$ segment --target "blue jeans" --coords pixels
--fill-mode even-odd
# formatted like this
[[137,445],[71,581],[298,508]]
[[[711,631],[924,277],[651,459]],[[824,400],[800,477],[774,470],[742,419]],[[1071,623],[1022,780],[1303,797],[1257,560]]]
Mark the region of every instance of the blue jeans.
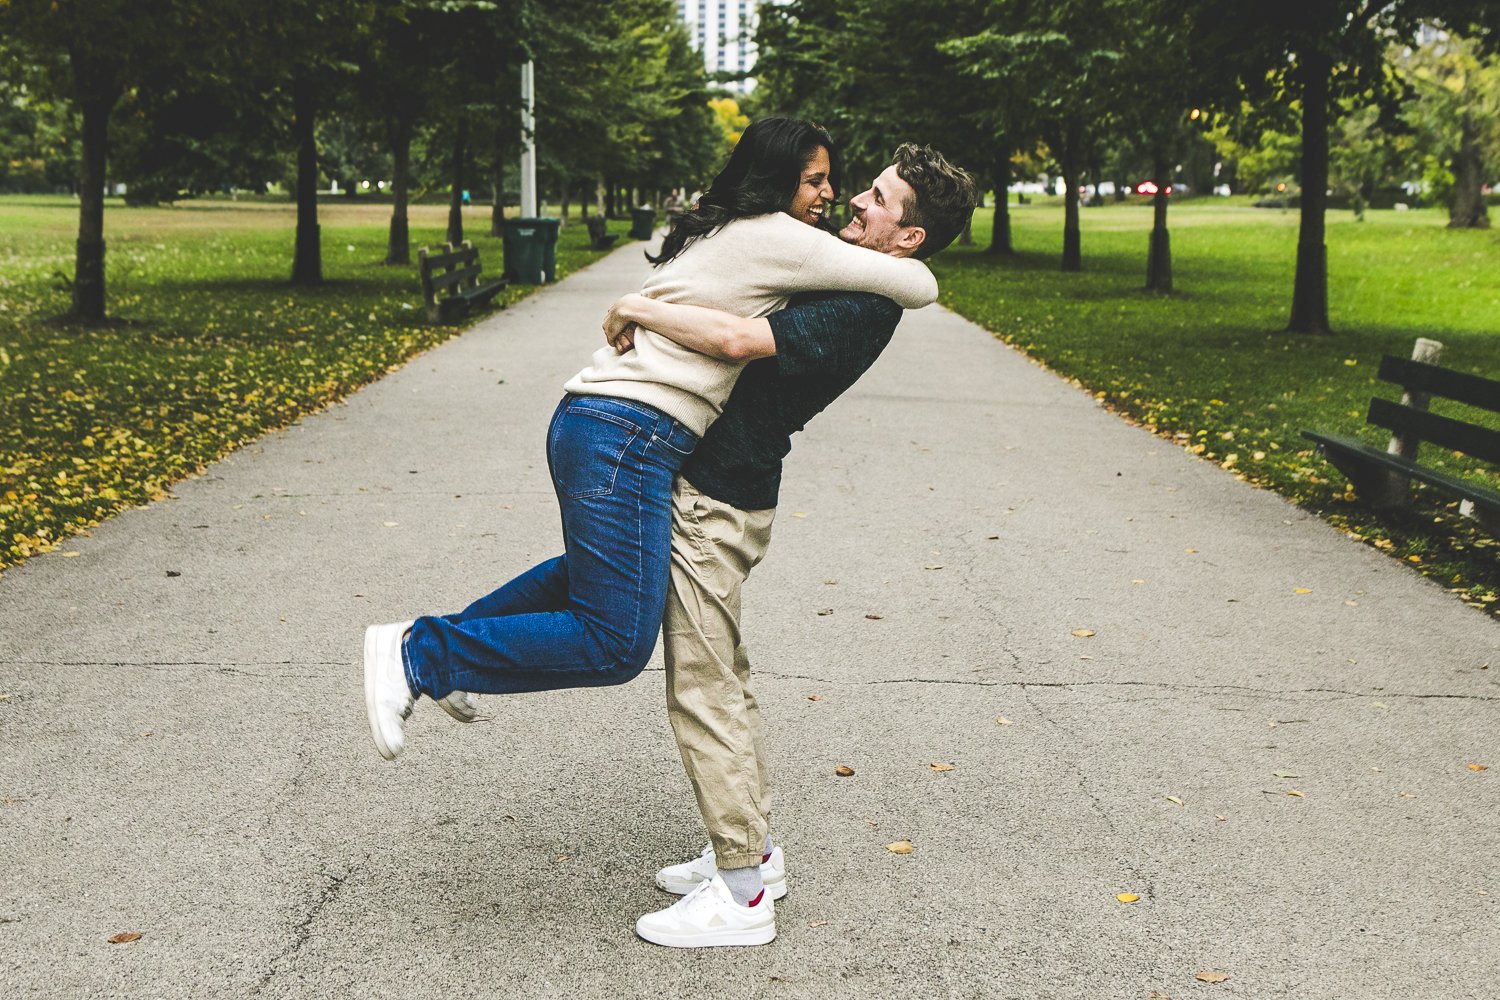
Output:
[[537,565],[456,614],[417,618],[403,649],[408,683],[414,691],[438,700],[454,690],[505,694],[624,683],[639,675],[653,652],[664,609],[670,569],[671,495],[674,477],[698,441],[695,435],[673,418],[646,404],[608,397],[568,395],[557,405],[548,433],[548,463],[562,515],[565,554]]

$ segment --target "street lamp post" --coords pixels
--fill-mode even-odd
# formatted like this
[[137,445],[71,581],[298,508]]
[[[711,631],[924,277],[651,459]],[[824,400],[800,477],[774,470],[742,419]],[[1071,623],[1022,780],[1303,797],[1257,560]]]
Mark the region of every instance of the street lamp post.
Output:
[[520,209],[523,217],[533,218],[538,215],[536,180],[535,125],[534,110],[534,61],[528,60],[521,69],[522,127],[522,148],[520,176]]

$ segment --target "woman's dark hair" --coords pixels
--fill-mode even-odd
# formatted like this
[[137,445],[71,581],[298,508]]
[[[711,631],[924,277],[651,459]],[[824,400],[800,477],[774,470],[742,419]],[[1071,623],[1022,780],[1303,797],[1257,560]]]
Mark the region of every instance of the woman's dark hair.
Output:
[[820,146],[828,151],[830,165],[828,180],[837,198],[841,177],[841,160],[835,143],[822,127],[803,120],[772,116],[755,121],[746,128],[728,161],[693,209],[681,215],[664,240],[659,255],[646,257],[655,266],[676,258],[694,239],[710,235],[732,220],[783,211],[789,207],[800,185],[802,172]]

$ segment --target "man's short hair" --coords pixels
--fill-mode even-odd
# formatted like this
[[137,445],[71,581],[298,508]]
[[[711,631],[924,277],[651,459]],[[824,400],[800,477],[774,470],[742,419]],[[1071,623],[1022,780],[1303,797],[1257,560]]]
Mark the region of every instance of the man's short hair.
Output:
[[927,236],[912,255],[917,258],[927,258],[948,247],[967,225],[979,198],[978,187],[972,175],[955,165],[929,146],[906,143],[897,148],[892,159],[899,177],[914,189],[915,197],[904,204],[901,226],[923,227]]

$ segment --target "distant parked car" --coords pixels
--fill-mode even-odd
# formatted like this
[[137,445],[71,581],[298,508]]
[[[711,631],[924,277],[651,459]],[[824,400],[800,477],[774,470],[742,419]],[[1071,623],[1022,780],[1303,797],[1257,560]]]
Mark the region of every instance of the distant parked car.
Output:
[[[1158,190],[1158,186],[1154,180],[1148,179],[1136,184],[1134,189],[1137,194],[1154,196]],[[1184,184],[1167,184],[1166,193],[1170,197],[1173,193],[1185,194],[1189,192],[1188,186]]]

